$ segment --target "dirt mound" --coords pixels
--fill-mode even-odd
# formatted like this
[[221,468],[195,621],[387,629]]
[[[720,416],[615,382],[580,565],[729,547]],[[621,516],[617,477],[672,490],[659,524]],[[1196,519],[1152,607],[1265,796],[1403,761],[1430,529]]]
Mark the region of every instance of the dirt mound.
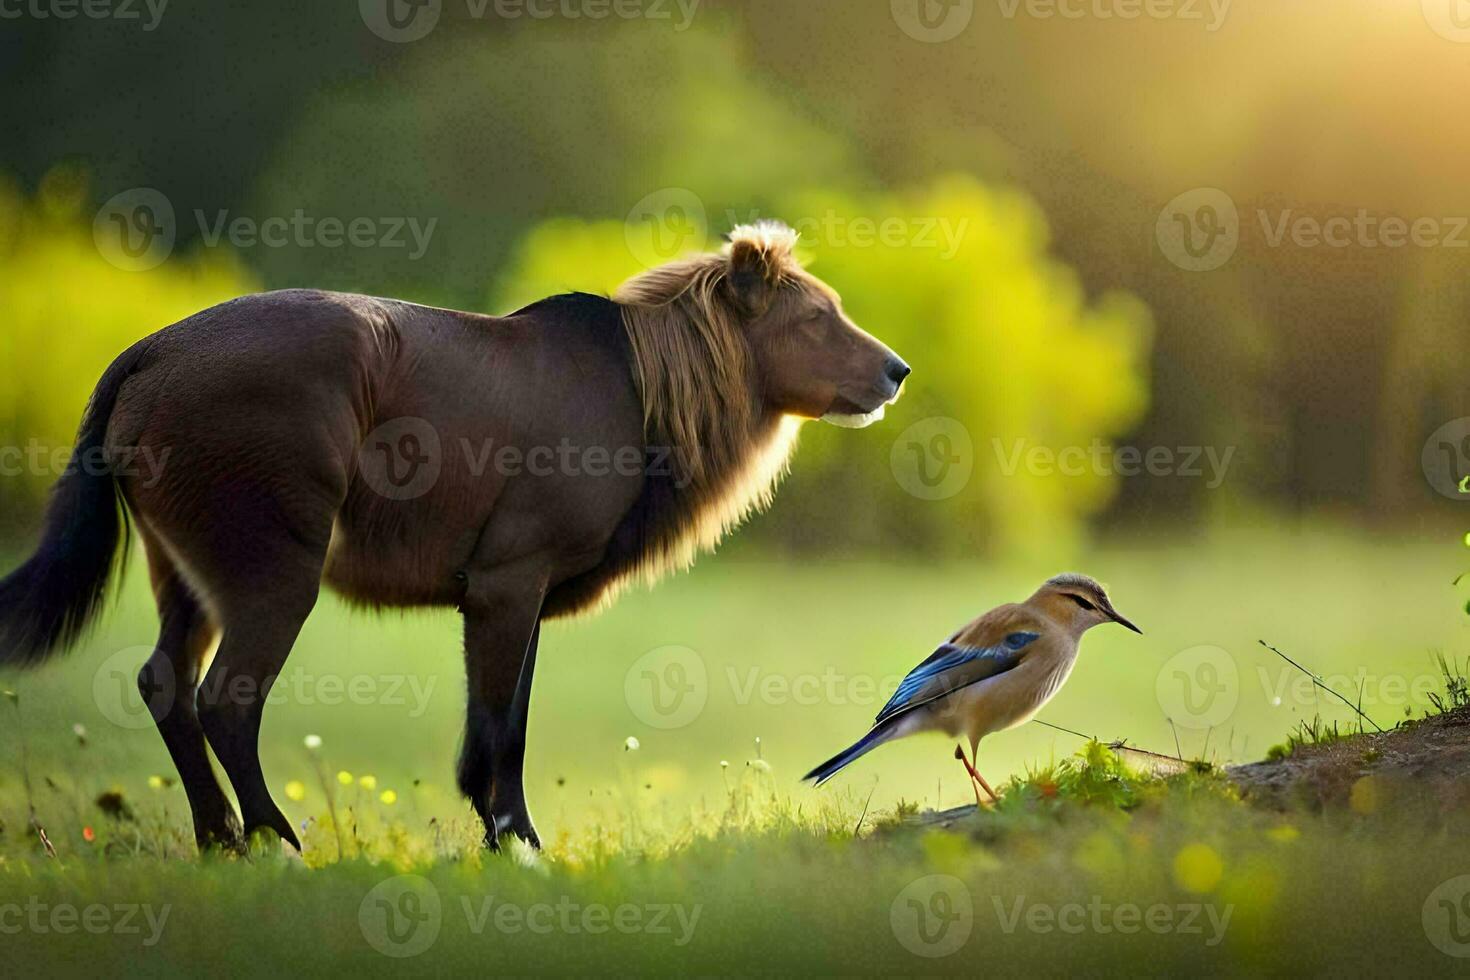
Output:
[[1279,809],[1306,804],[1315,808],[1346,804],[1363,810],[1390,798],[1396,805],[1416,799],[1452,807],[1470,802],[1470,707],[1463,708],[1405,725],[1385,733],[1364,733],[1317,744],[1297,746],[1287,758],[1230,767],[1226,772],[1248,803]]
[[[1364,814],[1388,806],[1436,810],[1470,807],[1470,705],[1447,713],[1404,724],[1388,732],[1355,734],[1295,747],[1285,758],[1232,766],[1222,771],[1246,804],[1268,810],[1350,808]],[[968,804],[946,810],[904,814],[897,823],[906,828],[966,828],[981,834],[999,833],[999,823],[978,815],[975,806]],[[1179,777],[1194,768],[1188,763],[1113,744],[1107,750],[1120,754],[1128,769],[1142,779]],[[1055,784],[1043,788],[1043,795],[1056,795]]]

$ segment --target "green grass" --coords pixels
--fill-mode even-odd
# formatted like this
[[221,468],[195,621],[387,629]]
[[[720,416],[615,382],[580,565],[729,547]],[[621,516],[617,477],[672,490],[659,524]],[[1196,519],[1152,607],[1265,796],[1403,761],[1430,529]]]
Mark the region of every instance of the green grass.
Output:
[[[964,972],[1003,967],[1051,972],[1280,971],[1297,962],[1317,971],[1361,965],[1365,949],[1386,967],[1440,972],[1456,964],[1428,942],[1421,920],[1431,888],[1470,869],[1463,817],[1386,804],[1369,813],[1265,815],[1241,806],[1213,777],[1192,775],[1166,784],[1134,781],[1105,757],[1073,760],[1082,740],[1032,724],[983,743],[979,766],[994,784],[1015,777],[1000,809],[959,830],[897,830],[894,813],[974,801],[948,743],[935,737],[883,747],[820,792],[796,783],[800,773],[861,733],[894,682],[955,626],[996,603],[1020,598],[1056,568],[756,561],[737,548],[648,593],[632,593],[605,615],[545,632],[533,709],[526,787],[548,854],[484,859],[474,846],[475,825],[453,792],[452,768],[464,698],[453,616],[364,617],[327,600],[309,622],[266,722],[261,755],[279,803],[306,830],[307,863],[259,853],[254,861],[192,858],[182,790],[150,787],[148,777],[173,775],[156,733],[117,711],[112,666],[141,662],[155,627],[140,576],[86,647],[40,672],[6,677],[24,719],[33,797],[59,857],[41,857],[28,827],[18,752],[0,762],[0,929],[6,902],[170,906],[159,943],[142,947],[146,935],[25,928],[0,938],[10,964],[50,973],[117,968],[141,973],[455,970],[505,972]],[[1458,554],[1442,545],[1309,534],[1105,549],[1072,563],[1108,581],[1118,604],[1147,634],[1102,628],[1089,635],[1073,678],[1041,717],[1079,731],[1150,748],[1236,762],[1258,757],[1305,719],[1354,719],[1336,699],[1295,688],[1296,674],[1255,643],[1264,637],[1327,678],[1376,688],[1363,709],[1387,728],[1443,682],[1430,651],[1463,648],[1462,616],[1448,586]],[[418,903],[439,898],[439,936],[421,956],[399,963],[372,948],[359,915],[376,885],[406,870],[430,882]],[[1171,657],[1200,644],[1224,648],[1238,675],[1235,709],[1212,730],[1169,725]],[[1218,945],[1205,933],[1101,930],[1045,931],[1046,916],[1082,903],[1233,910]],[[544,934],[515,917],[540,906],[595,908],[675,906],[694,924],[665,933],[639,927],[594,934],[561,918]],[[662,647],[686,647],[651,666],[702,664],[702,710],[672,713],[680,727],[654,728],[639,658]],[[931,960],[913,953],[916,907],[942,911],[967,894],[971,936],[952,956]],[[323,781],[336,802],[349,859],[339,863]],[[95,800],[117,790],[134,818],[109,818]],[[5,745],[16,743],[16,713],[7,702],[0,720]]]

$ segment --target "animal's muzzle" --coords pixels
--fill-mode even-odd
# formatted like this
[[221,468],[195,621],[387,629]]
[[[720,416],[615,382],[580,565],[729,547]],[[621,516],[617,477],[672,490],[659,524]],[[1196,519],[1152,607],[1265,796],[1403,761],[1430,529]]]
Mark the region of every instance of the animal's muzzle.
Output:
[[896,355],[890,354],[883,367],[883,380],[878,387],[885,392],[884,402],[891,402],[896,399],[901,389],[902,384],[911,372],[910,366]]

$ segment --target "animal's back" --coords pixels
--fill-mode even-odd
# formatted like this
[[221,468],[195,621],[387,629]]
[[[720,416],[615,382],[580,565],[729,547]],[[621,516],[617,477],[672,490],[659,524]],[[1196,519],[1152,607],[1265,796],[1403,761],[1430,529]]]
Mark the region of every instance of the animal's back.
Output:
[[142,342],[144,350],[123,388],[112,416],[110,444],[133,447],[150,438],[178,439],[184,429],[213,443],[241,430],[233,421],[289,414],[295,406],[325,407],[325,403],[336,403],[357,411],[397,343],[388,302],[364,297],[307,290],[286,290],[242,297],[212,307],[162,329]]
[[332,512],[324,534],[327,580],[349,597],[373,605],[453,604],[458,598],[455,571],[471,558],[496,508],[520,509],[580,552],[599,549],[636,494],[638,472],[572,473],[576,480],[535,479],[533,449],[626,450],[642,465],[641,408],[630,372],[616,304],[584,294],[552,297],[502,319],[360,295],[286,289],[232,300],[171,325],[147,339],[117,401],[109,428],[109,447],[164,466],[120,477],[123,493],[137,516],[163,540],[192,539],[210,553],[222,552],[218,516],[245,507]]

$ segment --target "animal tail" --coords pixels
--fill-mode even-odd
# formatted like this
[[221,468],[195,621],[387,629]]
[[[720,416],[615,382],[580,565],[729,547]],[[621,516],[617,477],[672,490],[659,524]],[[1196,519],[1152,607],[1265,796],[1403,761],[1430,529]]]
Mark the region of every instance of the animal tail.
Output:
[[854,744],[816,767],[804,776],[803,780],[815,780],[815,785],[820,786],[848,765],[875,748],[887,741],[897,733],[891,724],[874,728]]
[[86,408],[68,466],[56,484],[47,505],[40,542],[31,557],[0,582],[0,667],[36,665],[78,640],[103,603],[122,542],[125,551],[128,518],[114,476],[105,458],[105,435],[120,389],[141,354],[141,343],[117,358],[102,376]]

